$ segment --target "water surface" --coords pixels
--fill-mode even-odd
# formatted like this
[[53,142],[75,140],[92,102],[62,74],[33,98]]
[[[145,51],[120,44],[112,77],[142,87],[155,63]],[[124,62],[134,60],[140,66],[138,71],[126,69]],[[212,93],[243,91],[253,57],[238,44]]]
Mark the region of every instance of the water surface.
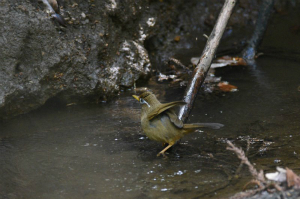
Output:
[[[226,150],[225,140],[231,140],[238,146],[246,148],[246,139],[252,140],[248,154],[250,161],[255,163],[256,167],[265,171],[274,171],[276,166],[289,167],[299,174],[300,108],[300,64],[286,60],[262,58],[257,61],[257,67],[243,66],[226,67],[218,70],[216,75],[238,87],[239,91],[234,93],[199,94],[188,122],[219,122],[226,126],[220,130],[206,130],[186,136],[179,145],[170,150],[167,159],[155,156],[162,148],[161,144],[149,140],[143,135],[140,125],[140,105],[131,97],[132,91],[123,92],[116,100],[110,103],[91,104],[70,106],[57,106],[49,104],[33,112],[0,123],[0,198],[184,198],[224,198],[242,190],[242,187],[252,178],[245,167],[241,171],[239,179],[232,179],[239,165],[239,161],[234,154]],[[164,102],[182,99],[183,89],[170,87],[166,84],[160,84],[150,81],[146,86],[156,93],[159,99]]]

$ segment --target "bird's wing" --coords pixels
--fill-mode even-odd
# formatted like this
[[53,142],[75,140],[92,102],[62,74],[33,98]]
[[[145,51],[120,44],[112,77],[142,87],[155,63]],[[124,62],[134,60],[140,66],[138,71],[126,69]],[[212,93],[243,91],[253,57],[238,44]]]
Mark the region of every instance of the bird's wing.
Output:
[[176,126],[179,128],[183,128],[184,124],[183,123],[178,117],[174,111],[175,110],[170,109],[164,112],[168,115],[168,118],[169,116],[171,122]]
[[[165,111],[166,111],[166,114],[168,115],[172,123],[173,122],[177,127],[182,128],[183,126],[183,125],[182,121],[178,119],[178,117],[173,110],[171,110],[169,109],[175,106],[181,105],[185,105],[187,103],[180,101],[176,101],[174,102],[173,102],[162,104],[157,107],[149,113],[148,114],[148,120],[151,120],[156,116]],[[167,111],[165,110],[169,110]]]

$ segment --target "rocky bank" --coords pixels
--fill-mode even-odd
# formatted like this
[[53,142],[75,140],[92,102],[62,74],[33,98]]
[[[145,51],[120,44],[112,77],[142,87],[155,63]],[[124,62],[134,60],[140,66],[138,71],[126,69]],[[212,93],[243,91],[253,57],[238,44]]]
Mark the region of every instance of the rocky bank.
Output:
[[[55,19],[51,19],[44,4],[40,1],[32,0],[1,0],[0,5],[0,34],[0,118],[8,118],[38,108],[48,100],[54,97],[66,103],[78,103],[86,101],[104,101],[117,94],[121,86],[130,87],[140,78],[147,77],[151,70],[151,62],[157,69],[168,57],[176,55],[179,50],[193,48],[201,43],[205,42],[205,38],[200,36],[204,33],[208,34],[214,23],[222,6],[223,2],[215,0],[191,1],[179,1],[111,0],[98,1],[94,0],[71,0],[59,1],[61,5],[60,13],[66,21],[65,27],[59,25]],[[257,13],[256,9],[258,5],[256,1],[240,1],[230,21],[228,26],[252,27]],[[201,37],[195,40],[195,34]]]

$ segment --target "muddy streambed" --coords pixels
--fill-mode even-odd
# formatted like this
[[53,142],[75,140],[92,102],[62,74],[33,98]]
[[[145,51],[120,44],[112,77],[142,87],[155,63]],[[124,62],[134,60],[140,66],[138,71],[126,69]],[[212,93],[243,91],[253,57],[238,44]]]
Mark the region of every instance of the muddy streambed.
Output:
[[[225,150],[227,138],[237,145],[246,148],[246,139],[251,138],[251,144],[248,156],[251,162],[255,163],[256,167],[265,171],[274,171],[276,166],[289,167],[300,175],[300,120],[300,64],[285,60],[265,58],[259,58],[256,67],[230,67],[218,69],[216,75],[238,87],[239,91],[234,93],[199,95],[188,122],[220,122],[226,126],[220,130],[206,130],[186,136],[179,145],[170,150],[167,159],[155,156],[162,148],[161,144],[149,140],[143,135],[140,125],[140,105],[131,97],[132,91],[122,92],[115,102],[88,105],[58,106],[52,103],[28,114],[0,123],[0,198],[184,198],[220,198],[227,197],[242,190],[242,188],[251,178],[246,168],[242,169],[239,179],[232,178],[239,165],[239,161],[234,154]],[[159,99],[164,102],[182,99],[183,89],[170,87],[166,84],[159,84],[150,81],[146,86],[156,93]]]

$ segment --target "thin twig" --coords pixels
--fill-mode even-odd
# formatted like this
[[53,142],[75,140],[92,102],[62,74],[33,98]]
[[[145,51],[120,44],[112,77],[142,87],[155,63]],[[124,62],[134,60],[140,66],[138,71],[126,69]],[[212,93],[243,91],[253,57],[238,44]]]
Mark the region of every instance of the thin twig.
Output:
[[[238,176],[242,168],[243,164],[243,162],[241,162],[238,168],[235,173],[235,176]],[[246,155],[244,156],[247,156],[250,148],[250,143],[251,145],[250,140],[251,139],[247,139],[247,144]]]
[[167,62],[168,65],[171,65],[172,62],[176,64],[176,65],[181,67],[183,69],[187,69],[187,67],[179,61],[179,60],[172,57],[170,57]]
[[238,157],[241,161],[242,163],[247,165],[251,174],[254,178],[262,183],[265,183],[264,175],[263,175],[262,171],[258,172],[250,162],[246,156],[244,152],[241,148],[238,148],[235,146],[229,141],[227,141],[227,143],[229,146],[225,149],[235,152]]

